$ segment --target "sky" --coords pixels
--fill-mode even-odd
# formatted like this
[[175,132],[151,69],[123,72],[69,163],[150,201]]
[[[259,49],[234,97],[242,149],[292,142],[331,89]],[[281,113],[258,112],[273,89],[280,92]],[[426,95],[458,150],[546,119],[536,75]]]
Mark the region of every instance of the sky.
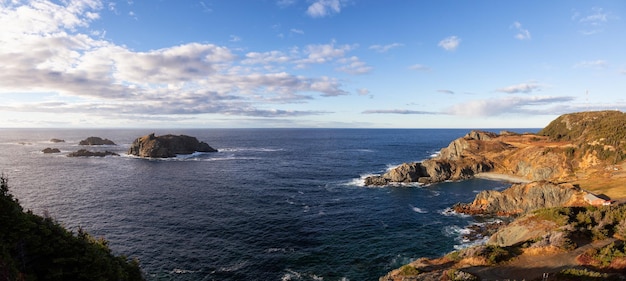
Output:
[[585,1],[543,0],[513,1],[477,0],[473,1],[285,0],[86,0],[79,1],[0,0],[0,128],[277,128],[542,128],[561,114],[589,110],[626,110],[626,1]]

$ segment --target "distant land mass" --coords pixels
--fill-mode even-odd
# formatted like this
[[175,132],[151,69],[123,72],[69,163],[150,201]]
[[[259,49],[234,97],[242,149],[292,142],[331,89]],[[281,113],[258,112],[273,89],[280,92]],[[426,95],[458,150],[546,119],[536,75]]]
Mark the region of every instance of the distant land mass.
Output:
[[498,279],[533,280],[548,277],[552,280],[623,280],[626,267],[626,204],[626,114],[619,111],[574,112],[560,116],[536,134],[497,133],[473,131],[461,138],[454,140],[435,157],[419,162],[405,163],[382,175],[365,178],[365,185],[385,185],[397,182],[416,182],[427,184],[451,180],[464,180],[476,177],[498,179],[513,182],[511,187],[502,191],[482,191],[473,202],[456,204],[453,209],[458,213],[488,216],[505,216],[515,219],[510,224],[500,223],[486,244],[459,250],[437,259],[422,258],[393,271],[379,279],[384,281],[409,280],[489,280]]

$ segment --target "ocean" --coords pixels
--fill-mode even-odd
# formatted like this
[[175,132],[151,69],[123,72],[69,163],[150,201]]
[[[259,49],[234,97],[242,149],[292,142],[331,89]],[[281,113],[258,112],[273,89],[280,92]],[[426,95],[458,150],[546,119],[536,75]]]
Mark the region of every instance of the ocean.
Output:
[[[97,237],[104,237],[115,254],[122,254],[139,259],[147,280],[376,280],[389,271],[420,257],[435,257],[476,242],[466,241],[461,236],[471,224],[481,223],[481,219],[452,213],[449,207],[458,202],[470,202],[480,190],[507,188],[506,183],[478,179],[421,186],[415,184],[384,187],[363,187],[363,180],[367,175],[380,174],[401,163],[424,160],[434,155],[451,141],[468,133],[467,129],[175,129],[168,130],[116,129],[1,129],[0,134],[0,171],[8,177],[11,191],[24,207],[40,215],[50,216],[74,232],[80,227]],[[194,136],[220,151],[216,153],[199,153],[168,159],[142,159],[125,155],[133,139],[153,132],[157,134],[184,134]],[[107,138],[115,142],[115,146],[87,147],[92,150],[117,152],[120,156],[72,158],[65,155],[82,148],[78,141],[91,136]],[[43,154],[41,150],[47,147],[60,148],[61,154]],[[65,143],[50,143],[51,138],[64,139]]]

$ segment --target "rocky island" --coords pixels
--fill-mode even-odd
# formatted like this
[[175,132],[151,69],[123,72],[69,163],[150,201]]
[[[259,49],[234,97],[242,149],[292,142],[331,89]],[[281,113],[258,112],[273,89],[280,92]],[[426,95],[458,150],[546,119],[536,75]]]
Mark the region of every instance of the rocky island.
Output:
[[103,139],[99,137],[88,137],[88,138],[79,142],[79,145],[87,145],[91,146],[100,145],[116,145],[114,142],[108,139]]
[[164,158],[175,157],[179,154],[191,154],[195,152],[216,152],[218,151],[207,144],[208,143],[198,141],[197,138],[185,135],[169,135],[156,136],[153,132],[152,134],[137,138],[131,145],[128,151],[128,155],[133,155],[141,157],[152,158]]
[[502,179],[515,183],[504,191],[484,191],[479,193],[473,202],[456,204],[453,208],[456,212],[473,215],[506,216],[515,219],[509,224],[501,224],[486,244],[453,252],[441,258],[422,258],[393,271],[379,279],[384,281],[399,280],[542,280],[624,280],[626,267],[626,205],[619,203],[626,199],[626,114],[618,111],[600,111],[575,113],[562,115],[536,134],[497,133],[473,131],[461,138],[454,140],[435,157],[421,162],[405,163],[380,176],[367,177],[365,185],[385,185],[395,182],[413,182],[427,184],[451,180],[462,180],[478,177]]

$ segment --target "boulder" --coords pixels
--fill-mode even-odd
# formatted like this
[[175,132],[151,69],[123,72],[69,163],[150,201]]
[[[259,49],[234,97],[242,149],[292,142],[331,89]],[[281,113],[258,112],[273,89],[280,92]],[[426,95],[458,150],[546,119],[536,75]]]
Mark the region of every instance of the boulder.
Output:
[[58,153],[60,153],[60,150],[57,148],[51,148],[49,147],[44,149],[41,151],[45,154]]
[[172,135],[170,134],[156,137],[154,133],[135,139],[128,150],[128,154],[141,157],[154,158],[163,158],[174,157],[178,154],[191,154],[195,152],[216,152],[218,151],[207,144],[208,143],[198,141],[197,138],[185,135]]
[[80,150],[68,154],[67,156],[70,157],[102,157],[111,155],[112,156],[119,156],[119,154],[109,151],[99,152],[101,151],[91,151],[84,149],[80,149]]
[[103,139],[99,137],[88,137],[88,138],[79,142],[79,145],[91,145],[89,146],[98,145],[116,145],[114,142],[108,139]]

